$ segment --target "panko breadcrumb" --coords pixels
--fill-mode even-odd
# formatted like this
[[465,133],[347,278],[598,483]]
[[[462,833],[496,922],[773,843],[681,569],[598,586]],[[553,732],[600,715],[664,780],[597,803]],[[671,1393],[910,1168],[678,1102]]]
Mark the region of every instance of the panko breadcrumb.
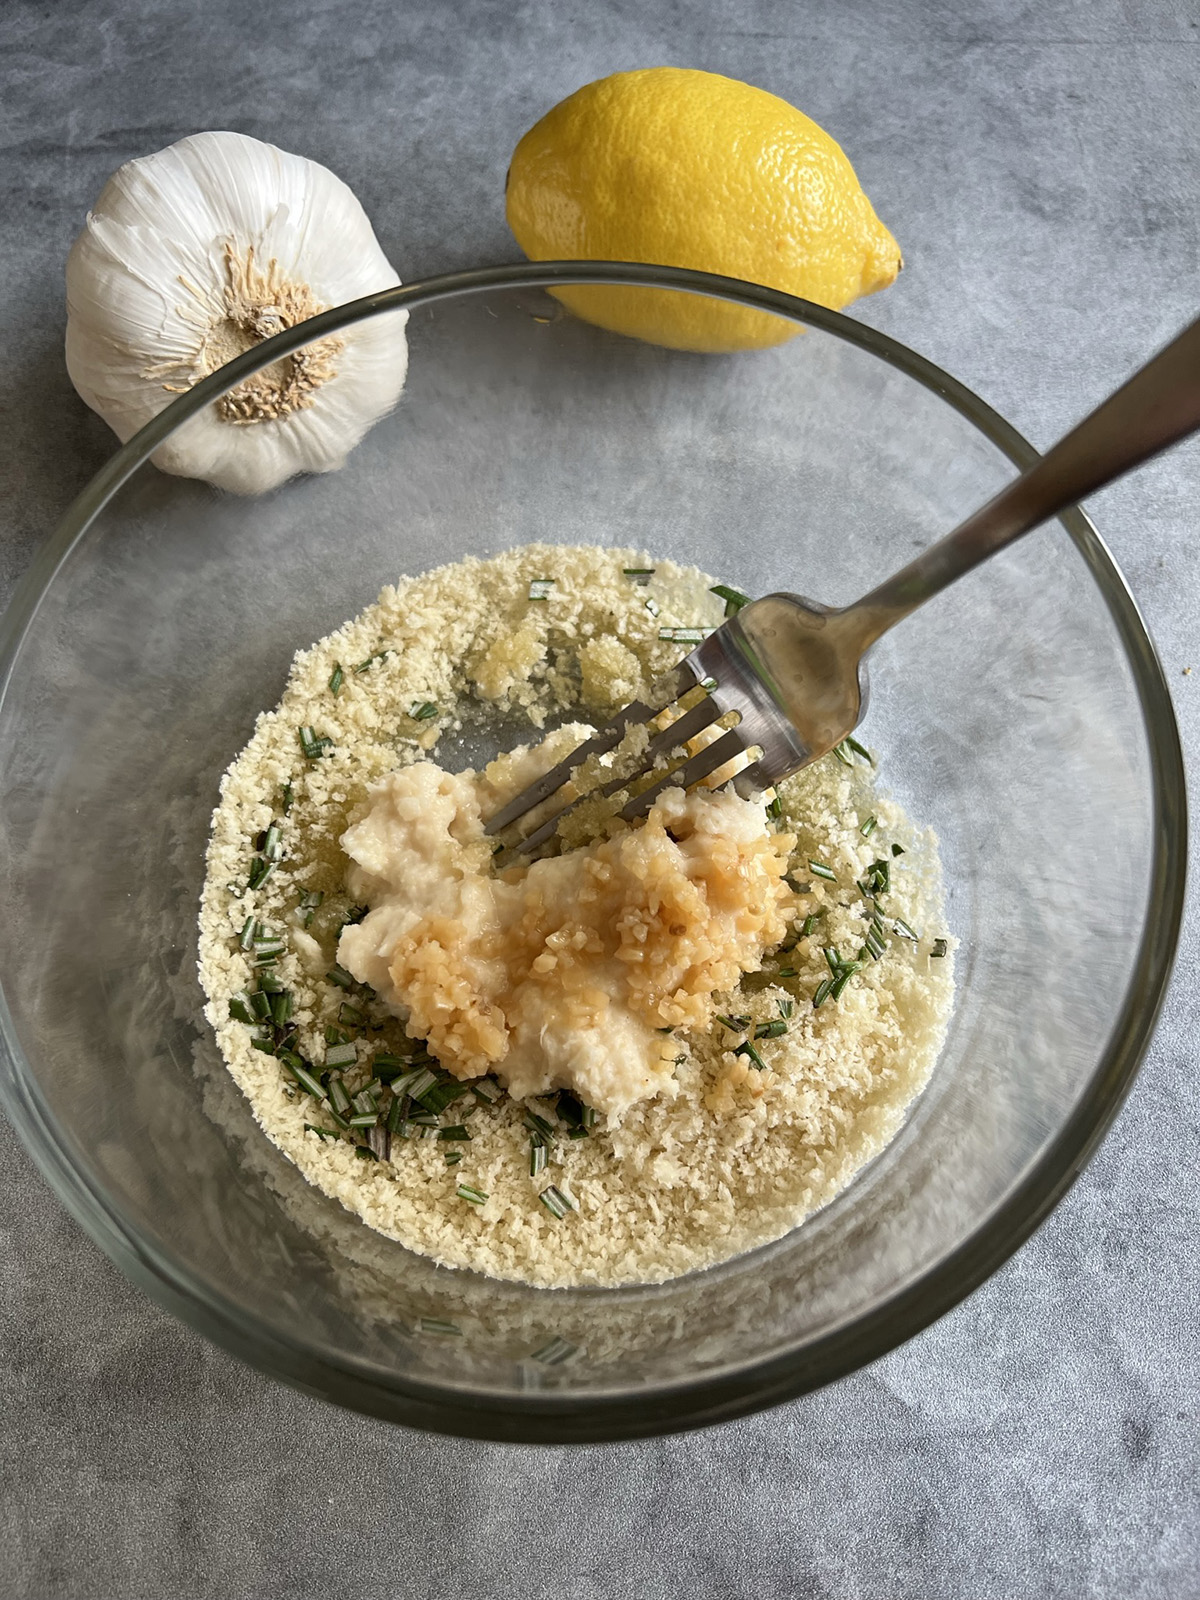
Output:
[[[530,545],[487,560],[465,560],[385,589],[376,604],[296,658],[279,707],[260,716],[251,740],[224,776],[212,830],[201,910],[200,966],[209,1017],[225,1059],[263,1129],[309,1180],[381,1233],[444,1264],[544,1286],[650,1283],[698,1270],[781,1236],[834,1196],[893,1136],[936,1063],[953,1000],[953,941],[944,926],[936,842],[876,788],[870,765],[828,757],[780,786],[778,828],[794,835],[788,934],[763,967],[722,998],[712,1032],[674,1031],[674,1074],[664,1091],[574,1139],[553,1100],[472,1102],[464,1139],[393,1138],[389,1160],[360,1153],[239,1016],[266,961],[289,996],[294,1048],[315,1076],[325,1070],[326,1050],[351,1047],[350,1088],[370,1079],[375,1055],[414,1052],[403,1026],[335,965],[339,934],[365,911],[350,898],[341,835],[365,810],[369,787],[400,767],[437,754],[440,739],[463,725],[543,728],[570,713],[596,722],[641,693],[687,651],[660,631],[718,625],[723,611],[704,573],[660,561],[647,585],[627,574],[656,564],[637,550]],[[530,1111],[547,1126],[544,1167],[531,1175]],[[858,964],[831,998],[833,964]],[[539,1197],[551,1184],[571,1208],[551,1207]],[[579,729],[550,736],[569,749]],[[462,1116],[461,1100],[441,1117],[443,1125]]]

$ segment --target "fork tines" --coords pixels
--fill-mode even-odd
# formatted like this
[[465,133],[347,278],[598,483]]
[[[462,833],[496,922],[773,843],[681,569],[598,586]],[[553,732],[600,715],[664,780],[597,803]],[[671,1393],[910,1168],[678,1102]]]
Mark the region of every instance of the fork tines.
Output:
[[[630,727],[649,722],[703,682],[691,655],[652,685],[645,702],[635,701],[489,819],[484,832],[490,836],[498,835],[548,800],[570,779],[571,773],[591,757],[615,749]],[[656,797],[670,784],[692,785],[743,753],[745,748],[737,729],[732,728],[629,801],[619,814],[628,821],[648,813]],[[719,720],[725,710],[710,693],[651,738],[637,772],[610,781],[598,791],[606,796],[617,792],[651,771],[657,762]],[[554,836],[564,818],[585,796],[563,805],[526,837],[510,846],[512,855],[530,855]]]

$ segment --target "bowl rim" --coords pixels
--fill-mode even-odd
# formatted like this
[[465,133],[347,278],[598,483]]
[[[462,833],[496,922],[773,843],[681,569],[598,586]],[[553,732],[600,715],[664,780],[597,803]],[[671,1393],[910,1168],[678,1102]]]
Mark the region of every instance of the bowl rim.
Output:
[[[512,1442],[585,1443],[658,1435],[707,1426],[780,1403],[848,1375],[912,1337],[973,1292],[1033,1233],[1065,1193],[1097,1147],[1124,1100],[1152,1034],[1170,977],[1184,906],[1187,829],[1186,787],[1180,739],[1165,675],[1128,584],[1088,516],[1076,506],[1059,517],[1106,602],[1132,672],[1147,743],[1153,812],[1149,907],[1126,995],[1102,1057],[1070,1117],[1004,1201],[958,1246],[892,1298],[804,1347],[730,1372],[619,1393],[498,1393],[413,1379],[309,1346],[234,1302],[136,1232],[72,1155],[67,1137],[51,1113],[19,1044],[0,978],[0,1101],[27,1151],[67,1210],[125,1274],[180,1319],[254,1367],[292,1386],[368,1415],[439,1433]],[[315,339],[384,313],[492,291],[611,283],[699,292],[818,328],[887,363],[934,393],[973,425],[1021,471],[1040,455],[1016,429],[958,380],[890,336],[842,314],[761,285],[684,268],[608,261],[543,261],[479,268],[427,277],[323,312],[247,351],[174,400],[114,454],[78,494],[19,582],[0,622],[0,715],[22,645],[54,578],[99,513],[178,425],[249,376]]]

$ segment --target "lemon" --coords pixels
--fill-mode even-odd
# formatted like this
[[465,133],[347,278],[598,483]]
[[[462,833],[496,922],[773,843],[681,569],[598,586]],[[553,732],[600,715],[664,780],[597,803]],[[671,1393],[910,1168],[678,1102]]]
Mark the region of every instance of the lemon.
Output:
[[[662,67],[616,74],[587,85],[554,107],[518,143],[510,165],[506,201],[509,226],[530,259],[616,259],[681,266],[735,276],[789,292],[836,310],[892,283],[901,265],[899,246],[877,217],[840,145],[814,122],[784,100],[748,84],[698,70]],[[555,291],[574,313],[603,327],[659,344],[691,350],[725,351],[778,344],[799,330],[779,318],[678,291],[589,287]]]

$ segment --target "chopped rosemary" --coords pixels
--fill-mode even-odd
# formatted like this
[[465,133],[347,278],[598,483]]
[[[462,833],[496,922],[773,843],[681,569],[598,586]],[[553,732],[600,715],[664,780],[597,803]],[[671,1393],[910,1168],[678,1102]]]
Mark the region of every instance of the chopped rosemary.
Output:
[[264,1021],[270,1018],[270,996],[266,991],[260,988],[257,992],[250,996],[250,1004],[257,1019]]
[[287,816],[290,812],[294,799],[294,791],[293,784],[289,781],[282,785],[280,791],[280,803],[283,814]]
[[425,721],[436,717],[438,713],[436,703],[426,701],[422,703],[414,703],[409,714],[414,721]]
[[438,1081],[436,1074],[425,1067],[419,1066],[394,1080],[391,1087],[394,1093],[398,1095],[406,1094],[415,1098],[422,1095],[435,1086]]
[[340,663],[337,663],[328,681],[328,686],[334,698],[337,697],[344,682],[344,671]]
[[265,1054],[274,1056],[276,1052],[276,1048],[273,1042],[269,1039],[256,1037],[251,1039],[252,1048],[260,1051]]
[[837,947],[825,947],[823,953],[830,971],[834,977],[838,976],[842,969],[844,964]]
[[417,1328],[422,1333],[441,1336],[461,1336],[462,1331],[453,1321],[429,1317],[422,1317]]
[[331,1140],[336,1142],[339,1136],[337,1132],[311,1123],[306,1122],[302,1125],[305,1132],[310,1131],[317,1135],[322,1141]]
[[623,575],[630,579],[639,586],[646,586],[656,569],[650,568],[627,568],[623,570]]
[[471,1083],[469,1087],[472,1094],[480,1101],[487,1104],[496,1104],[502,1097],[504,1092],[500,1085],[493,1078],[485,1077]]
[[[794,1001],[790,998],[780,998],[777,1002],[778,1009],[782,1018],[789,1019],[793,1016],[794,1010]],[[794,970],[790,973],[791,977],[796,975]]]
[[319,736],[311,725],[304,725],[299,728],[298,733],[299,740],[303,754],[308,760],[315,760],[324,755],[326,751],[333,748],[333,741],[327,736]]
[[254,942],[256,924],[254,918],[250,915],[243,925],[238,941],[240,948],[244,951],[249,951]]
[[525,1126],[549,1141],[553,1140],[555,1131],[552,1124],[546,1119],[530,1109],[526,1109],[524,1120]]
[[326,1050],[325,1063],[326,1067],[339,1069],[357,1063],[357,1045],[352,1042],[335,1044]]
[[554,1185],[550,1185],[539,1194],[539,1198],[548,1211],[557,1219],[562,1219],[568,1211],[574,1209],[574,1203],[570,1198]]
[[717,1014],[716,1020],[733,1032],[738,1033],[745,1031],[752,1019],[748,1016],[735,1016],[724,1014]]
[[942,958],[946,956],[948,952],[948,941],[944,938],[938,938],[933,941],[930,953],[932,958]]
[[267,860],[260,856],[256,856],[252,859],[248,875],[247,885],[249,889],[253,890],[262,886],[275,870],[275,862]]
[[833,982],[829,993],[834,1002],[838,999],[853,975],[859,968],[857,963],[851,963],[844,968],[840,974]]
[[752,1043],[748,1040],[744,1040],[734,1051],[734,1055],[746,1055],[758,1069],[765,1070],[765,1063]]
[[786,1034],[788,1030],[787,1021],[781,1020],[772,1020],[758,1025],[755,1029],[754,1036],[755,1040],[780,1037]]
[[791,966],[787,966],[778,968],[776,976],[782,979],[791,979],[798,976],[798,969]]
[[352,974],[336,963],[325,975],[329,981],[343,988],[351,988],[355,981]]
[[377,652],[355,666],[352,670],[357,674],[362,674],[368,671],[375,662],[384,660],[390,652],[385,649]]
[[352,1028],[361,1027],[365,1019],[365,1013],[348,1001],[339,1005],[338,1020],[343,1027]]
[[822,862],[810,859],[808,863],[808,867],[815,877],[834,883],[838,881],[835,872],[827,865]]
[[535,1177],[541,1173],[546,1166],[547,1153],[545,1143],[540,1140],[530,1138],[530,1157],[529,1166],[530,1176]]
[[702,642],[715,630],[696,627],[664,627],[659,629],[658,636],[660,641],[697,644]]
[[298,1065],[291,1069],[303,1089],[317,1100],[325,1099],[325,1090],[317,1079],[305,1065]]
[[377,1161],[380,1159],[374,1150],[368,1145],[355,1145],[354,1149],[357,1156],[363,1159],[368,1159],[372,1161]]
[[711,592],[725,601],[724,617],[727,619],[735,615],[744,607],[751,603],[750,598],[742,592],[727,585],[718,584],[709,587]]
[[456,1189],[456,1196],[476,1205],[483,1205],[488,1198],[488,1194],[466,1184],[459,1184]]
[[384,1052],[376,1053],[371,1063],[372,1069],[377,1077],[385,1084],[389,1084],[409,1067],[407,1059]]
[[386,1124],[387,1132],[396,1136],[405,1120],[404,1112],[406,1103],[405,1097],[397,1097],[393,1101],[388,1113]]
[[337,1075],[330,1075],[328,1089],[328,1096],[331,1104],[338,1114],[343,1116],[351,1109],[351,1101],[341,1077]]
[[814,930],[819,917],[823,915],[823,911],[808,914],[801,925],[800,932],[800,937],[805,938],[810,936]]
[[323,891],[310,891],[306,890],[301,892],[299,903],[299,910],[303,912],[303,925],[306,929],[310,927],[316,910],[322,903],[324,896]]
[[293,997],[291,992],[285,988],[271,995],[271,1011],[272,1019],[276,1026],[281,1027],[290,1019],[293,1009]]
[[904,847],[896,842],[891,845],[891,854],[893,857],[897,857],[905,853]]
[[652,618],[657,618],[660,614],[661,609],[657,601],[652,597],[647,597],[644,602],[644,606],[646,610]]
[[448,1150],[444,1152],[444,1161],[447,1166],[452,1166],[460,1164],[463,1158],[462,1151]]
[[377,1112],[357,1112],[348,1119],[350,1127],[365,1128],[371,1128],[377,1126],[379,1119]]
[[440,1113],[455,1101],[469,1092],[466,1085],[452,1078],[436,1082],[433,1086],[417,1093],[410,1088],[409,1092],[429,1112]]
[[865,897],[874,898],[890,892],[890,862],[885,858],[880,858],[871,863],[862,878],[858,880],[858,886]]
[[783,812],[782,803],[778,795],[774,795],[766,808],[766,813],[768,817],[774,820],[778,820],[782,818]]
[[357,1113],[362,1114],[374,1114],[379,1110],[373,1095],[368,1089],[364,1089],[354,1095],[351,1103]]
[[529,585],[528,597],[529,601],[543,601],[549,598],[555,582],[554,578],[532,579]]
[[828,996],[833,986],[834,980],[830,977],[822,980],[814,993],[812,1002],[814,1009],[819,1008]]
[[894,918],[892,924],[895,931],[898,935],[914,942],[919,942],[919,936],[911,927],[907,922],[899,918]]
[[573,1128],[582,1126],[583,1118],[583,1104],[577,1097],[566,1091],[562,1091],[557,1095],[556,1108],[559,1118]]
[[560,1337],[556,1336],[546,1344],[533,1353],[531,1359],[550,1366],[561,1364],[577,1353],[577,1347]]
[[868,749],[853,737],[848,736],[833,748],[832,752],[844,765],[853,766],[853,756],[858,755],[865,759],[872,767],[876,765],[874,757]]
[[859,828],[860,834],[865,838],[869,838],[878,825],[878,818],[873,814],[866,818]]
[[461,1124],[439,1128],[437,1135],[438,1140],[446,1142],[469,1142],[472,1136],[467,1128]]
[[231,1019],[252,1025],[255,1021],[255,1016],[250,1007],[250,997],[243,992],[240,991],[229,998],[229,1014]]
[[326,1113],[334,1123],[337,1128],[345,1132],[349,1132],[349,1125],[342,1115],[335,1110],[328,1099],[323,1099],[320,1104]]

